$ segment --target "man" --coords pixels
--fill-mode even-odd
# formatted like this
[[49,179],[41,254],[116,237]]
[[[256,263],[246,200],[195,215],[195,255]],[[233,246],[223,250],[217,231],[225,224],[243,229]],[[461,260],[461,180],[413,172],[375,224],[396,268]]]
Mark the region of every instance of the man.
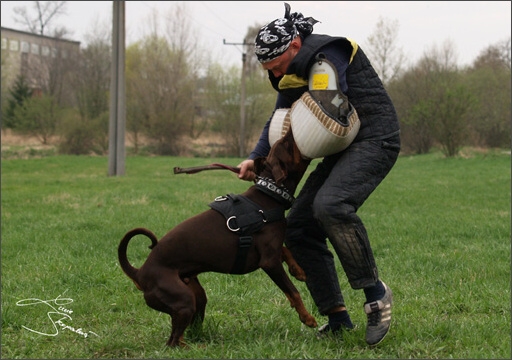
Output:
[[[319,328],[319,335],[340,333],[354,328],[344,301],[337,276],[333,255],[328,249],[326,238],[328,238],[340,261],[352,289],[363,289],[366,299],[363,309],[367,315],[366,340],[369,345],[379,344],[388,332],[391,321],[392,290],[380,280],[376,264],[365,227],[356,213],[358,209],[387,175],[395,163],[400,150],[399,124],[394,107],[381,81],[361,48],[354,42],[346,38],[312,34],[315,18],[305,18],[299,13],[290,13],[290,6],[285,3],[285,16],[269,23],[260,29],[255,41],[255,52],[264,70],[268,71],[269,79],[278,94],[275,109],[289,109],[308,90],[309,73],[317,55],[321,53],[336,69],[339,90],[356,110],[360,121],[360,127],[356,137],[344,150],[325,156],[308,178],[289,212],[287,219],[288,224],[285,243],[307,275],[306,283],[320,314],[328,316],[328,323]],[[269,133],[271,118],[265,126],[256,146],[248,158],[239,165],[241,179],[251,180],[255,179],[253,159],[267,155],[270,148]]]

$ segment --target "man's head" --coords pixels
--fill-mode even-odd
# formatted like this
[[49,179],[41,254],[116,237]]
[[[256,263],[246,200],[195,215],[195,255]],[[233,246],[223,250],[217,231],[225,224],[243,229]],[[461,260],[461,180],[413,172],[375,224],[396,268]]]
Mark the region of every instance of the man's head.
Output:
[[[290,14],[291,7],[285,2],[285,13],[284,17],[274,20],[261,28],[255,40],[255,52],[260,63],[263,64],[265,69],[272,71],[272,68],[279,68],[279,73],[282,70],[280,64],[273,64],[269,67],[266,66],[276,61],[285,55],[291,56],[291,59],[282,59],[289,63],[300,49],[301,41],[300,37],[304,38],[313,32],[313,25],[319,21],[310,17],[305,19],[301,13],[296,13]],[[288,51],[289,49],[294,51]]]
[[260,63],[264,64],[275,59],[284,53],[289,47],[293,39],[295,39],[299,34],[297,29],[292,20],[284,18],[278,18],[261,28],[255,40],[255,53],[257,56]]

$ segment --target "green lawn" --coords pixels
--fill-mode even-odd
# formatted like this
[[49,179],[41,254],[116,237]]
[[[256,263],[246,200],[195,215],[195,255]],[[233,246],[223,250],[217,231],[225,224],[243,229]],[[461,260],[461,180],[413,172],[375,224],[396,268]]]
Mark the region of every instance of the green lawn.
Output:
[[[311,358],[319,359],[362,358],[511,358],[510,280],[511,260],[510,215],[511,163],[510,154],[498,150],[449,159],[443,158],[440,153],[400,157],[394,169],[359,212],[368,229],[381,276],[394,292],[393,322],[390,333],[379,346],[370,349],[364,341],[365,316],[362,308],[364,293],[351,289],[339,265],[340,280],[353,321],[359,325],[358,330],[343,337],[317,340],[314,330],[303,326],[283,294],[261,270],[245,275],[204,274],[200,276],[209,300],[202,332],[187,332],[188,349],[169,349],[164,345],[170,334],[169,316],[146,307],[142,294],[121,270],[117,260],[117,246],[124,234],[133,227],[147,227],[160,237],[178,223],[208,208],[207,204],[219,195],[244,192],[251,184],[238,180],[232,172],[218,170],[189,175],[173,175],[173,168],[202,165],[218,162],[236,166],[241,159],[214,159],[163,157],[127,157],[125,176],[107,177],[108,159],[104,157],[51,156],[38,159],[2,159],[1,180],[1,303],[2,319],[1,358]],[[148,255],[147,242],[141,240],[130,243],[129,256],[134,265],[140,266]],[[302,294],[306,306],[322,325],[326,321],[318,313],[304,284],[292,279]]]

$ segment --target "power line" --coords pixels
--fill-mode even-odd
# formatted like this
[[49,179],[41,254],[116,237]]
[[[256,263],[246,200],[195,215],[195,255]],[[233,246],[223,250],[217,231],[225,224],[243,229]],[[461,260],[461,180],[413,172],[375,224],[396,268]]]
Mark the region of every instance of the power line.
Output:
[[202,1],[200,3],[206,8],[209,10],[209,13],[213,14],[221,23],[235,33],[238,33],[239,31],[231,27],[224,19],[219,16],[206,5],[206,2]]

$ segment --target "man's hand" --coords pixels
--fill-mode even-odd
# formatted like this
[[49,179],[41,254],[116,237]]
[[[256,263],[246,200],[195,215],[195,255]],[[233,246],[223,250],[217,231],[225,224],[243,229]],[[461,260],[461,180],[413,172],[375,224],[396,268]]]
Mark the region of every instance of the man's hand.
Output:
[[254,171],[254,160],[252,160],[248,159],[241,162],[238,166],[240,169],[238,176],[240,179],[248,181],[252,181],[255,179],[256,175]]

